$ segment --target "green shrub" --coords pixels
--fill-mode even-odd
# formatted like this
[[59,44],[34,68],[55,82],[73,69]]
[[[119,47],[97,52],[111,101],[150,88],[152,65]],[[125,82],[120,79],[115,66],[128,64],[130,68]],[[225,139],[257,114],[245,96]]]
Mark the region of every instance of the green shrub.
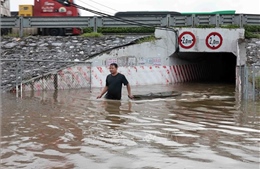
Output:
[[196,25],[195,28],[215,28],[217,26],[213,25]]
[[100,33],[94,32],[90,32],[92,33],[85,33],[80,36],[87,37],[100,37],[104,36]]
[[101,28],[98,28],[98,32],[103,33],[153,33],[155,30],[156,29],[152,27],[146,28],[148,27],[105,27]]
[[[121,33],[154,33],[155,29],[155,27],[101,27],[96,31],[99,33],[105,34],[108,33],[120,34]],[[260,38],[260,25],[244,25],[245,33],[245,38]],[[231,25],[220,25],[220,28],[235,29],[239,28],[239,25],[235,25],[229,24]],[[214,28],[217,26],[213,25],[196,25],[195,28]],[[92,35],[93,29],[94,28],[84,28],[84,33],[91,33]],[[185,28],[190,27],[192,26],[177,26],[173,28]],[[88,34],[87,36],[89,36]],[[95,35],[94,37],[96,37]]]
[[245,37],[248,38],[260,38],[260,25],[244,25],[245,33]]
[[93,28],[92,27],[88,27],[83,29],[83,33],[89,33],[93,32]]
[[[19,37],[19,34],[15,33],[8,33],[7,35],[3,35],[3,36],[12,37]],[[24,36],[26,36],[25,34]]]
[[249,39],[252,38],[260,38],[260,34],[255,34],[257,33],[250,32],[246,30],[245,31],[245,38]]
[[[97,32],[100,33],[154,33],[155,29],[156,28],[150,27],[102,27],[98,28]],[[93,32],[93,28],[84,28],[83,32],[86,33],[88,33]]]
[[260,25],[244,25],[245,30],[249,32],[260,33]]
[[233,29],[241,28],[240,27],[239,25],[234,25],[230,24],[228,25],[223,25],[219,26],[222,28]]
[[156,38],[154,35],[150,35],[152,36],[149,36],[139,39],[137,43],[138,43],[141,44],[139,43],[149,42],[153,42],[157,39]]

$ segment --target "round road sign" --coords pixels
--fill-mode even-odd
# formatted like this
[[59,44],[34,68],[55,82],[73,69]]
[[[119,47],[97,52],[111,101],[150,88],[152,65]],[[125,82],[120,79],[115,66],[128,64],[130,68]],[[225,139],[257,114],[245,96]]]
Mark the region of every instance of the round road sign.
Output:
[[222,34],[220,34],[217,32],[213,32],[211,33],[206,37],[206,41],[205,41],[208,48],[213,49],[213,50],[217,49],[222,45],[223,39],[221,35]]
[[179,36],[178,41],[181,47],[185,49],[188,49],[194,46],[196,41],[195,35],[191,32],[186,32],[188,31],[184,32]]

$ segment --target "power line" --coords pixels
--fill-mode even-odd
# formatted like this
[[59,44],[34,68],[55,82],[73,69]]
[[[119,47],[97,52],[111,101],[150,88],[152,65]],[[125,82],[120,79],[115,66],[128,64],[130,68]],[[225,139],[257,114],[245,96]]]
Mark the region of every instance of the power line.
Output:
[[[66,6],[73,6],[79,9],[80,9],[96,14],[101,16],[106,17],[113,19],[117,21],[119,21],[133,25],[145,27],[154,28],[155,26],[155,25],[153,26],[141,23],[131,20],[125,19],[118,17],[114,16],[104,13],[87,8],[81,6],[74,3],[72,3],[67,0],[55,0],[58,2]],[[178,53],[179,49],[178,40],[179,35],[178,34],[178,30],[176,30],[172,28],[167,28],[159,26],[156,26],[158,29],[171,31],[174,32],[176,37],[175,38],[176,50]]]
[[[104,13],[97,11],[87,8],[84,7],[68,1],[69,0],[55,0],[58,2],[66,6],[72,6],[77,8],[80,9],[96,14],[101,16],[106,17],[119,21],[127,23],[134,25],[148,27],[152,27],[152,26],[144,24],[131,20],[129,20],[118,17]],[[80,0],[79,0],[79,1],[83,2]]]
[[[127,23],[138,26],[150,27],[154,28],[155,27],[155,25],[153,26],[149,25],[134,21],[135,20],[130,20],[119,17],[118,17],[104,13],[97,11],[87,8],[84,7],[68,1],[69,0],[55,0],[58,2],[66,6],[73,6],[79,9],[80,9],[96,14],[101,16],[106,17],[119,21]],[[161,29],[166,29],[165,27],[157,26],[156,27],[157,27]],[[176,30],[172,28],[168,28],[168,30],[174,30],[172,31],[176,32]],[[79,0],[79,1],[83,2],[80,0]]]
[[92,0],[88,0],[90,1],[97,4],[112,10],[118,12],[118,10],[112,8],[105,5],[99,3]]
[[74,3],[69,3],[69,5],[73,6],[79,9],[85,10],[92,13],[102,16],[106,17],[119,21],[134,25],[139,26],[148,27],[152,27],[152,26],[144,24],[131,20],[124,19],[119,17],[114,16],[104,13],[97,11],[87,8],[81,6]]
[[[80,1],[80,2],[93,8],[100,11],[104,11],[102,10],[101,10],[87,3],[80,0],[76,0],[79,1]],[[105,11],[104,12],[112,14],[109,12]]]

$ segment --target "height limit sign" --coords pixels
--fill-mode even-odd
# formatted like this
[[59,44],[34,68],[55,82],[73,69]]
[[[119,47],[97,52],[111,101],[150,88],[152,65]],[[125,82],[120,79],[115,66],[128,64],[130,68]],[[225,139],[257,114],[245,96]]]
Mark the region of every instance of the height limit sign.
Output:
[[213,50],[217,49],[222,45],[223,39],[221,35],[222,34],[220,34],[217,32],[213,32],[209,34],[206,38],[206,42],[205,42],[208,48],[213,49]]
[[188,31],[184,32],[179,36],[178,40],[179,44],[182,48],[187,49],[192,48],[195,44],[196,40],[195,35],[191,32],[186,32]]

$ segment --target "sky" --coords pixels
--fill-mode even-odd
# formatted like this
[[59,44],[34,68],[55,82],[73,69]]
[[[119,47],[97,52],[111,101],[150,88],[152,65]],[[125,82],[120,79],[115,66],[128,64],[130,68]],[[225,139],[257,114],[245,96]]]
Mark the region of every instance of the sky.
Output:
[[[236,13],[253,14],[260,14],[260,0],[185,0],[127,0],[129,1],[124,0],[118,1],[120,0],[74,0],[74,4],[75,3],[84,7],[88,8],[112,15],[119,11],[166,11],[189,12],[209,12],[223,10],[236,10]],[[33,4],[35,0],[10,0],[11,11],[17,11],[19,5],[24,4]],[[93,16],[94,14],[87,12],[81,10],[80,12],[82,16]]]

